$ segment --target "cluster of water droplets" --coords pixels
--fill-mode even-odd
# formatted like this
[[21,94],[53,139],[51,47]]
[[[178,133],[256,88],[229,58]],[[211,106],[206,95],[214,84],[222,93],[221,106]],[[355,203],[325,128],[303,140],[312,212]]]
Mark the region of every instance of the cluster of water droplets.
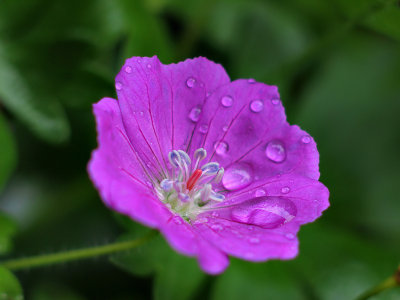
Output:
[[[292,220],[297,212],[295,205],[289,198],[281,197],[270,197],[263,188],[256,189],[253,198],[237,205],[226,205],[224,210],[215,210],[216,204],[224,201],[225,197],[220,193],[214,191],[214,186],[220,182],[226,191],[237,191],[245,188],[254,182],[253,171],[249,165],[242,163],[235,163],[226,170],[214,162],[209,163],[199,166],[207,154],[205,149],[200,148],[194,152],[193,163],[187,153],[181,150],[174,150],[169,153],[169,160],[172,167],[167,177],[161,180],[156,186],[157,195],[169,208],[180,216],[173,217],[176,223],[183,223],[182,218],[189,222],[206,223],[210,220],[206,217],[197,218],[200,213],[210,211],[212,218],[228,212],[229,218],[237,222],[247,224],[249,230],[258,226],[265,228],[274,228]],[[277,138],[268,142],[265,147],[265,155],[268,160],[276,164],[283,163],[287,157],[286,144]],[[249,102],[249,108],[252,113],[261,113],[265,108],[265,99],[255,99]],[[214,142],[214,149],[216,154],[222,156],[227,154],[230,146],[224,141]],[[192,122],[196,123],[201,119],[202,107],[196,106],[190,110],[188,117]],[[231,95],[225,95],[220,98],[220,104],[227,109],[235,105],[235,98]],[[198,83],[195,78],[189,76],[185,83],[188,89],[193,89]],[[199,132],[205,134],[209,129],[207,124],[201,124],[197,127]],[[213,222],[211,228],[216,231],[224,230],[224,225]],[[311,136],[306,135],[301,138],[302,144],[309,144],[312,140]],[[280,189],[283,196],[291,192],[290,187],[285,186]],[[248,241],[254,245],[260,242],[259,238],[254,236]],[[277,106],[281,103],[279,98],[270,99],[272,105]],[[118,92],[123,88],[123,84],[117,80],[115,86]],[[129,75],[132,71],[132,67],[126,65],[123,70]],[[294,234],[287,234],[288,239],[294,239]],[[256,81],[249,78],[248,83],[252,85]],[[226,132],[229,128],[227,124],[222,130]],[[146,68],[152,68],[149,63]]]

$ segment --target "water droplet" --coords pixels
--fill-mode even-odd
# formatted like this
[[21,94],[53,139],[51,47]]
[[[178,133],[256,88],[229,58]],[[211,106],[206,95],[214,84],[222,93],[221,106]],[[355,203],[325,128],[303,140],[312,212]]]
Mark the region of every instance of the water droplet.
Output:
[[311,137],[308,135],[306,135],[302,137],[301,141],[305,144],[307,144],[311,142]]
[[225,107],[231,107],[233,103],[233,98],[230,96],[223,96],[221,99],[221,104]]
[[264,107],[264,105],[262,101],[263,100],[253,100],[250,104],[250,108],[253,112],[257,113],[262,111]]
[[223,155],[226,154],[229,149],[229,147],[227,143],[225,142],[216,142],[214,145],[215,152],[219,155]]
[[275,228],[282,225],[287,222],[291,221],[296,216],[297,212],[296,207],[291,200],[284,198],[263,196],[265,197],[254,198],[246,201],[233,207],[231,211],[231,216],[232,220],[242,223],[260,226],[264,228]]
[[223,226],[217,223],[212,225],[211,226],[212,229],[217,231],[221,231],[223,230]]
[[207,124],[203,124],[199,127],[199,131],[204,134],[207,133],[208,129],[208,125]]
[[204,218],[200,218],[196,219],[196,223],[208,223],[209,219],[205,217]]
[[249,242],[253,244],[257,244],[260,243],[260,239],[256,237],[252,237],[254,238],[250,238],[249,241]]
[[276,163],[280,163],[284,161],[286,158],[286,153],[285,148],[282,142],[275,140],[268,143],[265,151],[267,158]]
[[189,77],[186,82],[187,87],[192,88],[194,87],[196,81],[193,77]]
[[253,78],[249,79],[248,78],[248,83],[252,84],[256,82],[255,79],[251,79]]
[[252,172],[249,166],[245,164],[235,164],[227,169],[222,179],[222,183],[225,188],[231,191],[241,189],[248,186],[252,181]]
[[248,226],[248,230],[250,231],[254,231],[255,227],[253,226]]
[[212,214],[213,217],[218,217],[219,215],[219,213],[215,211],[213,211]]
[[150,68],[152,67],[151,64],[147,64],[147,68],[151,69]]
[[181,217],[179,216],[175,216],[173,219],[174,223],[178,225],[182,224],[183,222]]
[[286,238],[291,240],[295,238],[295,235],[291,233],[287,233],[285,236]]
[[278,105],[280,103],[280,99],[279,98],[275,98],[271,100],[272,104],[274,105]]
[[222,129],[225,133],[227,131],[229,127],[227,125],[223,127]]
[[118,91],[122,89],[122,83],[117,81],[115,84],[116,91],[117,89]]
[[284,187],[282,187],[281,192],[284,194],[286,194],[290,192],[290,188],[286,186]]
[[200,118],[201,110],[200,108],[196,107],[192,108],[192,109],[189,114],[189,119],[194,122],[198,122],[199,118]]
[[265,190],[261,189],[257,189],[255,193],[256,198],[257,197],[261,197],[266,195],[266,194]]
[[131,73],[132,72],[132,68],[130,66],[126,66],[125,68],[125,72],[127,73]]

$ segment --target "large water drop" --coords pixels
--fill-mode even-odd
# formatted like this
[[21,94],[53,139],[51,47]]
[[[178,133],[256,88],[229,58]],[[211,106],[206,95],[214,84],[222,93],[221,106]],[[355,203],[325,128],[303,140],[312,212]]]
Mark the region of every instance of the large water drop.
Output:
[[275,140],[268,143],[265,151],[267,158],[276,163],[280,163],[284,161],[286,158],[286,151],[284,146],[282,142],[277,140]]
[[235,164],[227,169],[222,179],[222,183],[225,188],[230,191],[235,190],[241,189],[251,184],[252,180],[252,171],[250,167],[248,165],[244,164]]

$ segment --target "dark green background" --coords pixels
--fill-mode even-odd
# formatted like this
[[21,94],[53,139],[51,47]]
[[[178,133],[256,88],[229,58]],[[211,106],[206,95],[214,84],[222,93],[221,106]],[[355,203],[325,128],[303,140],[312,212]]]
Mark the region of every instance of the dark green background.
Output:
[[[350,299],[392,274],[400,262],[400,7],[399,1],[357,0],[278,0],[262,1],[250,0],[194,1],[168,0],[134,1],[82,0],[2,0],[0,4],[0,203],[0,259],[33,255],[103,244],[143,234],[144,229],[106,209],[88,179],[86,169],[91,150],[96,147],[96,133],[90,105],[105,96],[115,97],[114,78],[125,58],[136,55],[147,56],[158,55],[162,62],[169,63],[201,55],[223,64],[232,79],[249,78],[279,86],[290,124],[298,124],[316,139],[320,153],[321,180],[331,191],[331,206],[321,219],[302,228],[300,232],[300,256],[291,262],[276,261],[254,264],[234,259],[225,273],[217,277],[205,276],[198,267],[196,261],[176,254],[159,238],[132,252],[105,258],[16,272],[26,299],[40,300],[53,299],[214,299],[291,299],[332,300]],[[21,293],[17,281],[5,270],[0,267],[0,293],[13,300]],[[400,299],[400,288],[383,293],[374,299]]]

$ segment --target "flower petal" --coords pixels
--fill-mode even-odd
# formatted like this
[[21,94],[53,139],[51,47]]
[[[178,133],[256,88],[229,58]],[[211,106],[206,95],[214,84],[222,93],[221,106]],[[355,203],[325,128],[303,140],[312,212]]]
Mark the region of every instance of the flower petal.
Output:
[[207,240],[227,254],[254,261],[261,261],[274,258],[289,259],[297,255],[298,249],[298,243],[296,235],[301,225],[313,221],[320,216],[329,205],[328,199],[329,193],[326,187],[319,182],[305,177],[294,177],[289,175],[272,178],[263,184],[253,184],[246,188],[231,194],[228,200],[218,205],[219,209],[200,215],[199,218],[207,218],[209,222],[196,224],[195,229]]
[[130,140],[141,159],[153,172],[156,178],[158,171],[167,167],[167,153],[174,149],[186,149],[197,121],[200,117],[202,106],[207,95],[220,85],[228,83],[229,79],[225,71],[221,66],[201,57],[184,61],[177,64],[165,65],[161,64],[157,57],[147,58],[135,57],[127,60],[121,71],[116,78],[116,87],[124,125]]
[[[219,162],[226,170],[225,181],[229,179],[229,173],[239,167],[246,168],[250,181],[263,180],[279,174],[291,173],[315,179],[319,178],[318,164],[319,158],[315,143],[311,137],[297,126],[290,126],[286,121],[285,113],[276,87],[245,80],[237,80],[227,85],[221,86],[207,100],[203,108],[203,114],[193,137],[191,147],[192,151],[202,146],[210,153],[207,160]],[[236,186],[228,183],[224,188],[231,190],[243,188],[243,184]],[[233,177],[234,181],[238,183],[237,176]]]
[[291,229],[292,234],[287,228],[283,233],[283,228],[278,230],[265,229],[258,227],[234,222],[229,220],[211,217],[209,222],[195,225],[195,229],[202,237],[227,254],[244,259],[252,261],[264,261],[270,259],[290,259],[296,256],[298,252],[298,241],[295,235],[297,230]]
[[96,187],[99,191],[104,202],[113,209],[121,213],[128,215],[135,220],[152,227],[157,227],[161,218],[159,212],[163,205],[155,196],[151,187],[146,183],[147,176],[136,156],[127,137],[122,121],[118,105],[116,100],[108,98],[104,98],[93,106],[97,122],[98,140],[99,147],[92,154],[88,167],[89,174]]

